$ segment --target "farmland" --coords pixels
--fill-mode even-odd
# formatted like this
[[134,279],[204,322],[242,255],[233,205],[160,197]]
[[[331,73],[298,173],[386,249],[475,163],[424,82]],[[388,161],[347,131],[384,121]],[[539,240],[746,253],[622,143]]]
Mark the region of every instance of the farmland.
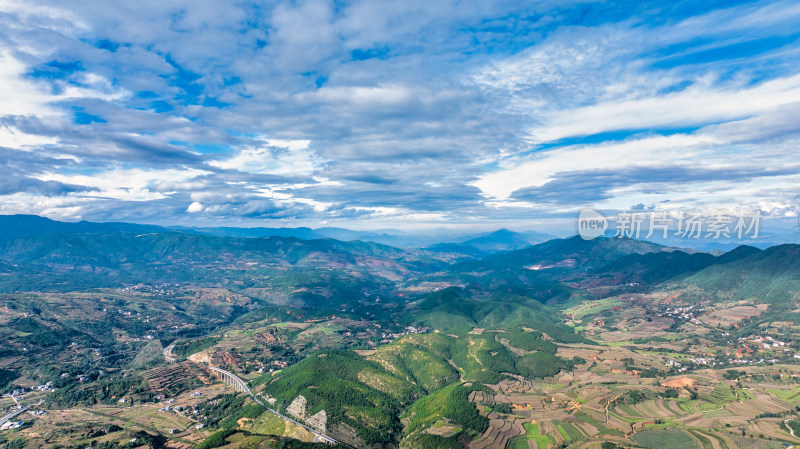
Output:
[[[74,440],[110,440],[138,432],[153,435],[167,435],[170,447],[190,448],[221,428],[248,432],[232,439],[246,442],[251,434],[313,442],[313,434],[268,412],[223,420],[225,411],[213,405],[234,391],[201,368],[205,364],[225,367],[253,381],[252,386],[267,398],[277,394],[276,407],[286,408],[299,393],[310,399],[309,415],[323,409],[328,413],[328,428],[347,439],[347,428],[359,430],[365,421],[351,421],[345,426],[336,424],[338,404],[317,394],[332,381],[325,373],[334,367],[318,363],[305,390],[286,390],[298,369],[284,370],[309,353],[368,347],[377,349],[352,351],[342,359],[353,366],[348,388],[376,388],[375,392],[363,390],[368,401],[386,401],[387,407],[410,407],[403,443],[408,448],[442,447],[462,441],[474,449],[503,448],[595,448],[605,441],[630,447],[742,449],[800,443],[782,422],[796,418],[800,400],[800,366],[788,363],[752,364],[717,367],[696,361],[736,351],[731,339],[709,338],[719,331],[717,326],[688,323],[699,341],[671,338],[664,300],[671,297],[668,307],[681,307],[674,295],[659,293],[650,297],[642,295],[613,298],[600,304],[572,305],[563,322],[584,328],[595,341],[574,342],[556,341],[532,330],[514,334],[499,326],[444,333],[397,334],[389,343],[369,344],[387,335],[371,322],[333,316],[286,320],[271,316],[230,325],[200,338],[177,339],[172,353],[186,361],[138,371],[157,400],[132,395],[133,403],[120,405],[100,404],[87,408],[52,410],[37,418],[32,426],[17,432],[33,441],[51,445]],[[487,368],[506,372],[534,353],[574,361],[564,369],[535,378],[518,374],[486,377]],[[785,339],[784,334],[763,331],[734,341],[754,351],[740,356],[760,361],[762,352],[776,354],[776,349],[752,342]],[[462,394],[465,401],[458,409],[473,407],[486,424],[474,424],[457,414],[441,414]],[[650,337],[618,339],[620,333],[641,328],[640,322],[647,322]],[[450,389],[436,390],[454,381],[469,387],[453,397]],[[696,313],[698,317],[720,315],[720,307]],[[661,313],[665,319],[648,322],[636,315],[646,316]],[[399,422],[374,423],[398,430]],[[196,428],[198,423],[211,423],[210,427]],[[627,303],[627,311],[613,309]],[[316,360],[327,361],[338,352]],[[481,388],[471,386],[481,377]],[[343,382],[340,368],[336,382]],[[726,307],[741,308],[736,302]]]
[[[8,344],[0,353],[1,411],[22,413],[2,431],[2,439],[48,448],[127,445],[132,439],[154,447],[189,448],[223,445],[229,448],[300,444],[331,438],[360,449],[457,449],[657,447],[658,441],[680,448],[741,449],[800,444],[793,432],[800,420],[800,366],[797,362],[800,309],[790,280],[761,279],[743,291],[727,291],[741,276],[718,270],[648,287],[624,280],[626,259],[646,272],[647,254],[671,253],[656,244],[635,241],[562,239],[508,254],[488,255],[481,259],[405,251],[372,244],[297,240],[246,241],[172,236],[148,237],[154,244],[202,241],[209,247],[180,246],[196,256],[176,256],[169,264],[182,282],[77,288],[65,280],[61,290],[9,291],[0,295],[0,331]],[[133,277],[149,273],[149,264],[125,266],[112,255],[105,262]],[[715,261],[712,255],[676,255],[675,260],[697,259],[701,265]],[[561,264],[566,253],[571,261],[552,271],[526,268]],[[234,282],[226,277],[234,267],[248,279]],[[195,276],[199,259],[209,276]],[[661,274],[666,256],[653,256]],[[758,254],[746,249],[728,258]],[[253,396],[228,374],[239,376]],[[768,296],[758,287],[771,285]]]

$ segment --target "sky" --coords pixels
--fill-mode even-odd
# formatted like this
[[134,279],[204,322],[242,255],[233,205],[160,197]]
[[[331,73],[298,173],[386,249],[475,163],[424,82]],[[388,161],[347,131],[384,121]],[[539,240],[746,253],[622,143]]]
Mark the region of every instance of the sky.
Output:
[[359,229],[486,228],[550,229],[574,218],[584,206],[604,210],[752,209],[775,219],[796,217],[800,192],[800,4],[796,1],[617,1],[300,1],[141,0],[136,2],[0,0],[0,214],[27,213],[60,220],[121,221],[176,225],[293,226],[341,226]]

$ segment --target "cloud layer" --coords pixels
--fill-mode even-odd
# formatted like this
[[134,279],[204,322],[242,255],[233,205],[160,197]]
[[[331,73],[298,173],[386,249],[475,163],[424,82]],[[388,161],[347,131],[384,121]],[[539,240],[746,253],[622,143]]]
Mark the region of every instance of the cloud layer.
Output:
[[800,6],[795,2],[599,2],[409,2],[311,0],[292,2],[144,1],[129,5],[96,1],[0,0],[0,165],[5,175],[0,183],[0,213],[35,213],[62,219],[123,220],[173,224],[319,225],[323,223],[360,227],[474,224],[573,216],[579,207],[626,208],[645,203],[660,208],[722,206],[761,208],[764,214],[784,215],[796,213],[800,99]]

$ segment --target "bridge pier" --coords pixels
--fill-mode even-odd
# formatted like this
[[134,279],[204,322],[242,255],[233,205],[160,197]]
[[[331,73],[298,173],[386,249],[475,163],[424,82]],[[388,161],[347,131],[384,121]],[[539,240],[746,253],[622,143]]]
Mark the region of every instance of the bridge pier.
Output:
[[212,371],[225,383],[233,387],[236,392],[244,392],[246,391],[241,382],[230,374],[226,372],[215,370]]

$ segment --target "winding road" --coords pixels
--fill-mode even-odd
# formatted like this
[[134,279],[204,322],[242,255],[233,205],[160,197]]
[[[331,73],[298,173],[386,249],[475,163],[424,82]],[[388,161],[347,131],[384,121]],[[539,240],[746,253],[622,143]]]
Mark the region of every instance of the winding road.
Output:
[[787,427],[787,428],[792,436],[792,437],[797,438],[798,438],[795,434],[793,428],[787,424],[792,419],[787,419],[783,421],[785,427]]

